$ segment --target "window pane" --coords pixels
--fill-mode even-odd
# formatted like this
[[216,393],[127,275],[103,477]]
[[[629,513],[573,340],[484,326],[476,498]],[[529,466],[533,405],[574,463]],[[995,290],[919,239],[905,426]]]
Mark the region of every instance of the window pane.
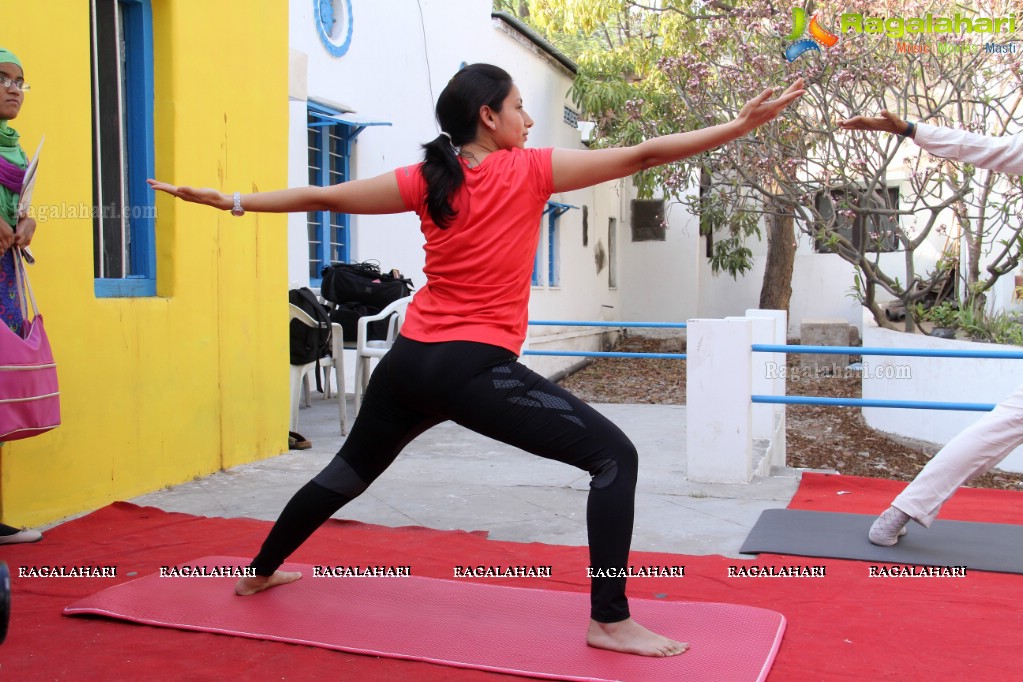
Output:
[[94,0],[90,3],[91,39],[90,48],[93,176],[92,207],[94,272],[97,296],[155,296],[155,198],[144,180],[154,174],[153,111],[153,78],[152,11],[150,0]]
[[330,126],[329,145],[330,175],[328,179],[328,184],[337,184],[346,180],[345,174],[344,141],[337,133],[338,126]]
[[93,149],[94,173],[93,195],[94,199],[94,273],[96,277],[120,278],[125,276],[125,237],[120,208],[124,202],[124,116],[120,19],[119,3],[113,2],[98,2],[94,5],[92,48]]
[[[830,233],[836,233],[857,247],[855,236],[853,220],[843,212],[850,210],[844,191],[840,190],[818,192],[815,200],[816,208],[822,222],[818,229],[828,229]],[[816,242],[817,251],[823,253],[833,253],[832,249],[825,244],[826,240]]]
[[617,225],[616,218],[609,218],[608,233],[608,284],[609,288],[617,288],[617,283],[616,245],[617,239]]
[[[321,213],[312,211],[307,213],[307,231],[309,274],[310,279],[316,279],[320,278],[321,223]],[[308,131],[308,182],[310,186],[319,186],[322,172],[321,165],[323,132],[325,128],[309,126]],[[315,123],[318,119],[310,115],[307,120],[309,124]]]
[[[329,184],[337,184],[347,180],[347,168],[348,160],[345,156],[345,140],[342,134],[341,126],[332,126],[330,138],[330,171]],[[348,223],[348,216],[337,213],[331,213],[330,246],[328,258],[333,263],[346,261],[346,239]]]
[[700,234],[705,236],[705,255],[708,259],[713,257],[714,253],[713,245],[714,235],[714,223],[711,217],[711,213],[713,204],[712,190],[713,186],[711,173],[705,168],[701,167],[701,172],[699,189],[700,211]]
[[541,219],[540,230],[540,236],[537,245],[537,249],[534,256],[534,260],[533,269],[531,277],[531,286],[543,286],[543,281],[542,258],[544,242],[544,234],[545,232],[542,220]]
[[663,199],[642,200],[634,199],[631,203],[631,223],[632,241],[666,241],[666,236],[665,208]]
[[[320,170],[320,152],[321,148],[320,144],[321,132],[319,132],[323,129],[310,127],[308,130],[308,181],[310,185],[317,185],[319,180]],[[310,116],[308,121],[311,123],[316,120]]]
[[[870,252],[887,252],[899,250],[898,225],[898,216],[884,215],[875,215],[866,219],[864,223],[868,226],[864,234],[864,250]],[[896,186],[883,193],[879,192],[872,197],[871,206],[879,209],[890,210],[897,210],[899,205],[899,191]]]
[[[885,193],[875,192],[872,196],[860,195],[849,195],[841,190],[817,193],[816,205],[823,227],[827,227],[849,241],[858,252],[884,252],[897,250],[900,246],[897,234],[898,216],[865,213],[849,216],[846,212],[854,206],[861,206],[868,210],[898,210],[898,187],[886,189]],[[815,245],[819,252],[826,253],[831,251],[822,240]]]
[[[308,117],[309,129],[309,184],[313,186],[327,186],[347,181],[349,168],[348,147],[349,129],[343,124],[323,125],[324,119],[311,113]],[[310,268],[310,278],[319,279],[321,270],[326,264],[348,261],[349,215],[330,212],[309,213],[307,218]],[[319,105],[310,105],[310,111],[323,111]]]
[[315,212],[309,212],[310,219],[307,223],[310,277],[319,278],[319,272],[321,256],[320,257],[322,244],[320,238],[320,234],[321,226],[319,220],[320,214]]

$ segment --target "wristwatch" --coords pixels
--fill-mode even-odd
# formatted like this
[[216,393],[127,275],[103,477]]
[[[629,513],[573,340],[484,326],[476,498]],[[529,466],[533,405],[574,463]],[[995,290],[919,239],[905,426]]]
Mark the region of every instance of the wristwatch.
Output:
[[240,192],[234,192],[233,197],[233,207],[231,210],[231,214],[235,216],[244,216],[245,211],[241,204],[241,196]]

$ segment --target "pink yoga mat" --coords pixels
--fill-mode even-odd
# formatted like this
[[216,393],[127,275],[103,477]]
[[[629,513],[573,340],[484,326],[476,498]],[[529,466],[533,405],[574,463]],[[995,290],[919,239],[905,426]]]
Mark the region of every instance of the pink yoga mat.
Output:
[[[301,644],[354,653],[413,660],[546,679],[585,681],[749,681],[766,679],[786,627],[783,615],[766,609],[718,603],[630,600],[633,618],[655,631],[692,644],[687,654],[665,659],[626,655],[590,648],[584,642],[590,602],[586,594],[417,577],[313,577],[313,566],[285,563],[284,570],[302,571],[302,580],[245,598],[233,595],[234,577],[162,577],[157,573],[112,587],[67,606],[65,615],[99,615],[150,625]],[[237,557],[204,557],[181,566],[245,566],[248,562]]]

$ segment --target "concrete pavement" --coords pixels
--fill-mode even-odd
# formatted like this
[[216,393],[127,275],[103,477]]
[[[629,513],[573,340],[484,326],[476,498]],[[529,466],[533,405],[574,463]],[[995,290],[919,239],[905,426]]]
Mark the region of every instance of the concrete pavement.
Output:
[[[444,530],[487,531],[491,539],[570,545],[586,545],[585,510],[589,475],[573,467],[539,458],[481,436],[448,422],[419,436],[369,489],[335,516],[387,526],[417,525]],[[798,485],[800,471],[787,468],[748,484],[697,484],[685,480],[685,406],[604,404],[594,406],[624,430],[638,447],[640,464],[633,549],[693,555],[716,554],[742,559],[739,548],[763,509],[786,507]],[[294,451],[132,499],[133,503],[204,516],[245,517],[274,520],[293,493],[326,465],[342,443],[336,401],[314,394],[311,407],[300,410],[299,431],[314,443],[311,450]]]

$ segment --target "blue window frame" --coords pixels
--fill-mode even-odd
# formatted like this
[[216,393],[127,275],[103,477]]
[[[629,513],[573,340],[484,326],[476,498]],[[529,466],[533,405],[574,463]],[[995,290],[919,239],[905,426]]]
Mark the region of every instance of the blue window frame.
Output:
[[540,231],[540,237],[534,257],[534,261],[531,279],[531,286],[542,286],[544,282],[543,277],[544,272],[542,258],[543,252],[544,238],[541,222]]
[[[548,201],[543,215],[547,216],[546,245],[547,262],[546,281],[549,286],[555,287],[560,285],[560,217],[569,210],[578,207],[552,201]],[[543,239],[541,239],[534,258],[534,264],[531,283],[534,286],[542,286],[544,282],[541,275],[543,271],[541,254],[543,253],[545,244]]]
[[100,297],[154,296],[156,292],[155,205],[153,193],[144,180],[154,176],[153,75],[153,41],[151,0],[91,0],[91,53],[93,132],[93,216],[95,294]]
[[[351,180],[351,159],[352,149],[357,137],[367,126],[392,125],[386,122],[359,122],[351,119],[350,114],[315,102],[308,102],[308,159],[309,185],[314,186],[327,186]],[[309,279],[312,286],[320,286],[322,268],[331,264],[349,261],[351,251],[350,214],[321,211],[307,213]]]

